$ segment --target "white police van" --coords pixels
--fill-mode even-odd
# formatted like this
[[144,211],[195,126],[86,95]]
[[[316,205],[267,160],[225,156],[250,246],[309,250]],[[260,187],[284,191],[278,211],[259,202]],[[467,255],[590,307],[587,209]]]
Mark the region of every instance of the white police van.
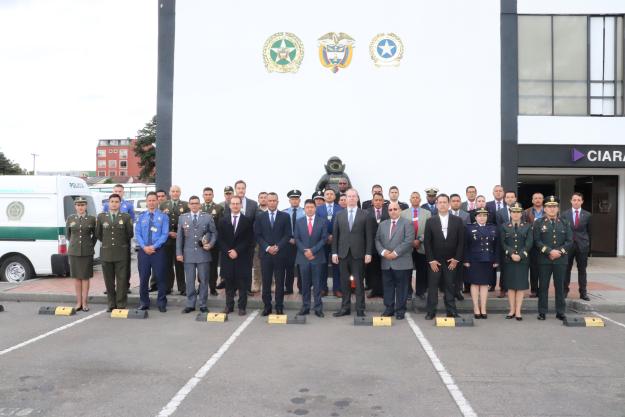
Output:
[[66,218],[74,212],[74,199],[80,195],[88,201],[87,210],[88,214],[97,215],[97,211],[90,191],[85,181],[77,177],[61,176],[0,176],[0,280],[17,283],[38,275],[56,275],[65,276],[69,274],[69,265],[67,257],[67,244],[65,234]]

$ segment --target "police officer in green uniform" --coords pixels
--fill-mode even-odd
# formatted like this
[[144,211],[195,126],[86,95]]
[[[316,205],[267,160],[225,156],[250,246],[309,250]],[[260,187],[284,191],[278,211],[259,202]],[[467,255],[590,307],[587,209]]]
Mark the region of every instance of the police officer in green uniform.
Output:
[[523,211],[522,206],[517,202],[510,206],[510,222],[500,225],[500,240],[502,245],[503,259],[503,269],[508,289],[509,312],[505,319],[511,319],[516,318],[517,321],[522,321],[522,316],[521,310],[525,292],[529,287],[528,275],[529,267],[529,255],[533,245],[533,232],[531,223],[526,223],[521,220]]
[[124,309],[127,305],[127,293],[128,289],[127,274],[129,252],[128,248],[134,233],[132,219],[128,213],[123,213],[119,211],[121,200],[119,194],[110,194],[109,199],[109,213],[102,212],[98,215],[96,225],[96,236],[101,242],[100,256],[108,300],[108,312],[116,308]]
[[539,253],[538,259],[539,271],[539,300],[538,305],[539,313],[537,319],[545,320],[548,309],[548,293],[551,276],[553,274],[556,300],[556,319],[565,320],[565,307],[564,283],[566,276],[566,270],[568,262],[568,253],[573,243],[571,229],[568,224],[567,220],[558,216],[559,204],[555,196],[549,196],[544,204],[546,215],[534,222],[533,229],[534,243]]
[[184,263],[176,260],[176,241],[178,225],[178,219],[181,214],[189,212],[188,203],[180,200],[181,188],[175,184],[170,187],[170,200],[160,204],[160,210],[169,217],[169,236],[165,248],[165,269],[168,275],[167,284],[167,294],[171,294],[173,287],[175,278],[180,295],[186,295],[186,288],[184,270]]
[[69,243],[68,248],[68,252],[70,267],[70,274],[75,280],[76,306],[76,311],[89,311],[88,302],[88,298],[90,283],[89,279],[93,277],[93,262],[94,248],[97,238],[95,234],[96,220],[94,216],[87,214],[87,200],[82,197],[77,197],[74,202],[76,213],[71,215],[67,218],[65,235]]
[[[212,217],[215,225],[217,225],[219,221],[222,217],[224,212],[224,207],[214,202],[214,190],[210,187],[205,187],[203,190],[203,196],[204,202],[201,206],[201,211],[210,214]],[[216,289],[218,273],[219,248],[215,245],[210,251],[212,260],[209,266],[209,283],[210,295],[214,296],[218,295]]]

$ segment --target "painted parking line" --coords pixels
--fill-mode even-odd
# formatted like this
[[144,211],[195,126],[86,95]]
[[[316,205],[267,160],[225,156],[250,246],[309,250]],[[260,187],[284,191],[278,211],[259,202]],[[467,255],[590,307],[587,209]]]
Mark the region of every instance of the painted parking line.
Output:
[[164,406],[156,417],[164,417],[171,416],[190,393],[205,376],[208,372],[227,351],[230,347],[254,319],[258,314],[258,310],[254,310],[248,317],[232,334],[195,374],[174,396],[165,407]]
[[0,356],[29,345],[33,343],[55,334],[70,328],[91,319],[104,313],[107,310],[102,310],[85,317],[64,325],[42,334],[20,343],[13,346],[0,351]]
[[438,357],[430,343],[424,335],[419,327],[411,317],[410,313],[406,313],[406,318],[409,325],[413,331],[416,337],[429,359],[435,369],[464,417],[477,417],[477,415],[459,388],[455,383],[452,377]]
[[625,324],[622,323],[608,317],[599,313],[593,311],[592,314],[593,314],[605,320],[622,327],[625,328]]

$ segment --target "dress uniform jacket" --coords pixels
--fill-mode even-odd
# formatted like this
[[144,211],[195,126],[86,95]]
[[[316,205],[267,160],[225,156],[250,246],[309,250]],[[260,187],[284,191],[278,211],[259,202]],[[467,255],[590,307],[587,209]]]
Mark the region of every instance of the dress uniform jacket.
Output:
[[211,203],[202,203],[201,207],[201,211],[211,215],[213,219],[215,226],[224,214],[224,206],[220,205],[213,202]]
[[76,214],[72,214],[67,218],[66,225],[66,237],[69,243],[67,252],[69,256],[90,256],[94,255],[94,247],[97,241],[97,238],[95,233],[96,225],[96,218],[90,215],[80,216]]
[[97,218],[96,227],[96,236],[101,242],[100,259],[105,262],[110,262],[127,261],[129,254],[129,249],[130,241],[134,234],[132,220],[129,214],[118,212],[114,221],[113,221],[111,213],[100,213]]
[[[503,267],[506,278],[506,284],[508,289],[517,290],[523,290],[528,289],[528,273],[530,260],[529,256],[534,243],[533,240],[533,229],[530,223],[521,222],[517,227],[513,223],[502,224],[500,227],[501,247],[504,255],[503,260]],[[511,257],[513,254],[519,255],[521,259],[517,262],[513,261]]]
[[[538,260],[538,264],[562,264],[566,265],[568,261],[567,257],[573,243],[572,236],[572,231],[568,224],[568,221],[560,217],[550,221],[547,216],[535,221],[533,233],[534,243],[540,254]],[[553,261],[549,259],[549,252],[554,249],[561,252],[563,256]]]
[[212,261],[211,252],[203,249],[201,245],[205,242],[211,245],[211,247],[215,245],[217,237],[216,227],[211,215],[201,212],[197,213],[197,221],[195,225],[193,223],[193,213],[189,212],[184,214],[179,217],[178,227],[177,231],[176,254],[184,257],[183,263],[206,263]]
[[176,202],[169,200],[161,203],[159,210],[168,216],[169,220],[169,232],[177,232],[178,228],[178,224],[179,218],[182,214],[187,213],[189,210],[187,202],[180,200]]

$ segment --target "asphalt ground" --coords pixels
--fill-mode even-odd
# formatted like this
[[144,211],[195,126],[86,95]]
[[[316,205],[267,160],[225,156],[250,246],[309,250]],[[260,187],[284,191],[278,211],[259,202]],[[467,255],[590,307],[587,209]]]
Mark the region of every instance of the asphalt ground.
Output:
[[625,313],[603,314],[612,320],[605,328],[565,327],[550,314],[545,322],[536,321],[534,313],[526,313],[524,321],[505,320],[502,314],[489,314],[489,319],[476,321],[474,327],[437,328],[420,313],[410,313],[408,320],[394,321],[391,328],[353,326],[353,317],[333,318],[329,313],[322,319],[309,315],[305,325],[270,325],[251,309],[246,316],[231,315],[226,323],[196,322],[194,314],[182,315],[177,307],[164,314],[152,309],[147,320],[110,319],[101,305],[92,305],[90,312],[68,317],[37,315],[41,303],[3,302],[6,311],[0,314],[0,416],[239,416],[364,416],[379,417],[428,416],[625,416]]

